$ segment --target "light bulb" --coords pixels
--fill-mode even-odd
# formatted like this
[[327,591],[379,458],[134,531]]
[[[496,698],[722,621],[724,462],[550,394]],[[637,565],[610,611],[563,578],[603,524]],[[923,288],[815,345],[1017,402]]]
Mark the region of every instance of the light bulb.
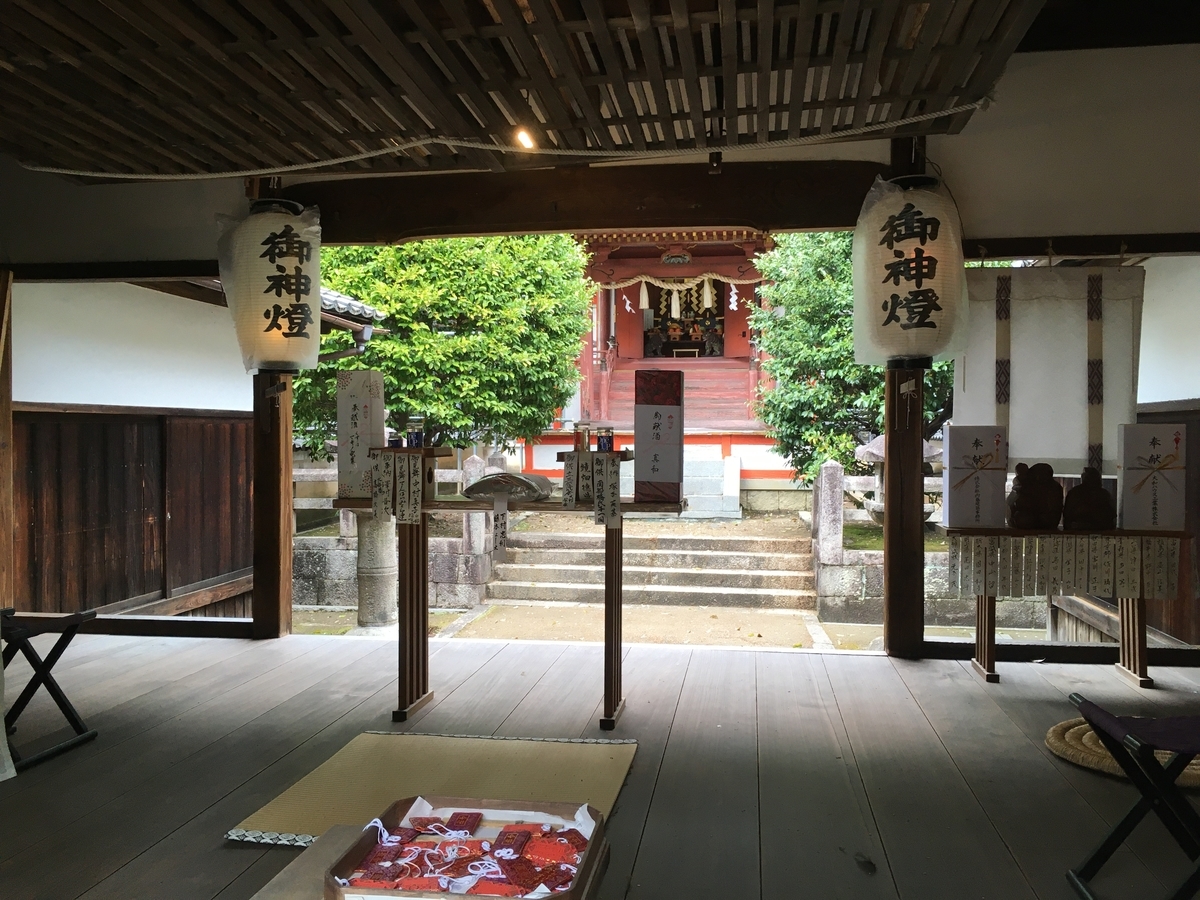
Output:
[[533,149],[535,145],[533,140],[527,131],[522,129],[517,132],[516,137],[519,144],[526,149]]

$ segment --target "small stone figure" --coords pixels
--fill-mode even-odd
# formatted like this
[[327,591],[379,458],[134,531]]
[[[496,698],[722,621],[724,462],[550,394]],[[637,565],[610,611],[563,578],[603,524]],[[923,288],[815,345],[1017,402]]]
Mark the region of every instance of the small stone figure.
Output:
[[721,328],[719,325],[707,330],[704,335],[704,356],[719,357],[723,355],[723,337]]
[[1013,488],[1007,499],[1008,519],[1009,527],[1020,530],[1048,531],[1057,529],[1062,516],[1063,504],[1062,487],[1055,481],[1052,467],[1045,463],[1037,463],[1031,467],[1019,462],[1016,467]]
[[663,351],[664,335],[657,328],[646,333],[645,346],[645,355],[648,357],[663,357]]
[[1113,496],[1103,488],[1100,471],[1092,467],[1083,468],[1081,483],[1070,490],[1066,495],[1063,517],[1064,530],[1103,531],[1115,528],[1116,518],[1116,510]]

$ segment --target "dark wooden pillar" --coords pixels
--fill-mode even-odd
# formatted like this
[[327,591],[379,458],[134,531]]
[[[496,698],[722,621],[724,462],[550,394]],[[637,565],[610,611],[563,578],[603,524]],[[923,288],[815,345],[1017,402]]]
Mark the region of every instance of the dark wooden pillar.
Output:
[[13,476],[12,363],[12,294],[13,272],[0,269],[0,358],[0,524],[0,608],[14,607],[14,540],[15,518]]
[[406,721],[434,697],[429,688],[428,609],[429,556],[428,535],[429,514],[422,513],[419,524],[401,524],[397,525],[399,582],[398,600],[399,636],[398,705],[393,712],[393,721],[399,722]]
[[292,538],[293,534],[292,491],[292,376],[286,373],[268,372],[255,375],[253,380],[254,402],[254,457],[253,506],[254,550],[253,633],[257,639],[278,637],[290,634],[292,614]]
[[613,730],[624,707],[622,680],[622,660],[623,652],[622,631],[623,577],[622,557],[623,553],[623,517],[618,517],[615,527],[610,521],[605,529],[605,606],[604,621],[605,635],[604,658],[604,690],[603,713],[599,723],[602,730]]
[[889,655],[913,658],[921,656],[923,639],[924,597],[923,574],[924,553],[923,474],[923,387],[925,360],[900,360],[891,362],[886,371],[884,492],[884,648]]

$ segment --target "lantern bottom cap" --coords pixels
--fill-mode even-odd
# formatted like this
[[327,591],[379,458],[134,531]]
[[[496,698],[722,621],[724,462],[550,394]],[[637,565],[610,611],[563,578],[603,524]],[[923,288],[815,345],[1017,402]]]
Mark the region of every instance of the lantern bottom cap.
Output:
[[931,369],[933,361],[931,356],[924,357],[896,358],[887,360],[886,369]]

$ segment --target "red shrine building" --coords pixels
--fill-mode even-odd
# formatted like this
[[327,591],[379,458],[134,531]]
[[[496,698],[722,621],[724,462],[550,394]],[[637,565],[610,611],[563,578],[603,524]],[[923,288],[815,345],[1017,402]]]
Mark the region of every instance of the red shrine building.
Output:
[[[640,369],[675,369],[684,371],[685,403],[685,491],[695,514],[735,515],[746,490],[789,490],[792,473],[755,414],[755,402],[765,378],[749,317],[759,303],[758,288],[762,278],[755,265],[755,256],[773,247],[769,233],[747,229],[722,229],[707,231],[584,232],[575,235],[590,256],[589,276],[599,289],[592,305],[592,329],[584,338],[579,359],[581,383],[577,400],[562,413],[564,432],[547,434],[537,445],[526,447],[525,470],[560,476],[554,454],[568,441],[572,422],[613,428],[617,447],[631,445],[633,438],[634,373]],[[689,491],[688,480],[709,482],[719,474],[725,480],[722,504]]]

